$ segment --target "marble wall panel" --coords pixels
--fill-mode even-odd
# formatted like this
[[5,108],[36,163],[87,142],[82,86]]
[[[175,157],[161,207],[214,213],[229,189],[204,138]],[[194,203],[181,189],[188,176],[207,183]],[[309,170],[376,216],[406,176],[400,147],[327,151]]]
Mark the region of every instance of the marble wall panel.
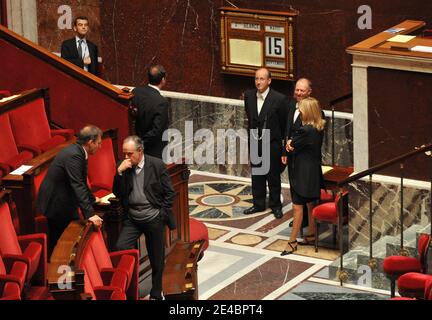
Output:
[[[400,222],[400,211],[401,189],[400,184],[396,184],[372,182],[372,231],[372,238],[374,243],[384,236],[399,236],[401,231]],[[368,247],[370,238],[369,233],[370,224],[369,211],[369,182],[363,181],[357,181],[349,185],[349,248],[353,249],[359,246]],[[404,231],[412,225],[419,225],[424,226],[430,223],[429,212],[431,204],[430,192],[428,189],[417,187],[403,187],[403,204],[404,212],[403,227]]]
[[349,167],[353,167],[353,123],[351,119],[341,118],[334,118],[334,162],[333,164],[332,139],[332,121],[331,117],[326,117],[326,126],[324,134],[324,139],[322,149],[323,158],[322,159],[324,165],[335,165]]

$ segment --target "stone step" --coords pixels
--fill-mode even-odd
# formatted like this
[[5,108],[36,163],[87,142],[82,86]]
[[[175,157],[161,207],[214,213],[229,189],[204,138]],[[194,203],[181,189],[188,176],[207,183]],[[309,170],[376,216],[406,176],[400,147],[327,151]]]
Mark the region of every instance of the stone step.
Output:
[[[378,289],[386,290],[390,290],[390,281],[385,275],[383,271],[383,262],[385,257],[392,255],[398,255],[400,248],[400,237],[396,236],[384,236],[373,244],[373,255],[377,262],[377,268],[374,272],[368,268],[369,258],[369,247],[361,247],[351,250],[344,255],[344,270],[348,275],[348,279],[346,283],[366,286]],[[417,256],[417,245],[418,239],[421,233],[426,233],[430,231],[430,224],[426,225],[414,225],[404,231],[404,247],[408,252],[410,256]],[[339,281],[338,274],[340,266],[340,259],[336,259],[329,267],[328,275],[331,280]]]

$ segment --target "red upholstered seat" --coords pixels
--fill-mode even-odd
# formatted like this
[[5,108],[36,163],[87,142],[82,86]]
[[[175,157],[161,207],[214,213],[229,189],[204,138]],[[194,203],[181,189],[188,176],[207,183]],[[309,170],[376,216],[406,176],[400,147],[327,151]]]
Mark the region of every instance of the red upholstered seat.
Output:
[[4,201],[0,201],[0,250],[3,260],[12,259],[19,260],[26,264],[28,271],[26,281],[30,281],[45,285],[46,281],[47,267],[47,259],[46,234],[39,234],[25,235],[17,237],[12,221],[8,202]]
[[10,112],[9,116],[12,130],[17,146],[26,149],[31,150],[39,154],[48,150],[72,138],[74,133],[72,129],[55,130],[51,130],[45,110],[44,102],[43,98],[39,98],[24,105]]
[[432,279],[432,276],[427,274],[415,272],[411,272],[403,274],[399,277],[397,281],[397,285],[399,293],[403,296],[412,297],[422,298],[424,295],[427,282]]
[[432,275],[429,275],[421,273],[406,273],[399,278],[397,282],[399,291],[399,293],[404,296],[400,297],[393,298],[390,300],[415,300],[417,299],[432,300]]
[[315,220],[316,219],[322,221],[327,221],[333,223],[337,223],[337,219],[338,217],[336,207],[336,203],[334,202],[327,202],[329,203],[324,203],[317,206],[313,209],[313,213],[312,214]]
[[426,270],[426,258],[429,245],[431,240],[430,235],[426,234],[421,234],[418,241],[418,258],[409,257],[403,256],[390,256],[384,259],[383,266],[384,272],[391,282],[391,296],[394,297],[395,293],[395,283],[398,278],[402,275],[406,273],[413,272],[420,272],[424,273]]
[[15,300],[21,299],[21,295],[27,275],[27,265],[19,260],[11,259],[7,259],[5,264],[0,254],[0,299]]
[[203,246],[203,252],[208,248],[209,244],[208,228],[207,227],[204,223],[196,219],[192,218],[189,219],[190,231],[190,240],[191,242],[200,240],[204,240],[205,242]]
[[111,193],[111,190],[116,170],[116,164],[112,141],[113,140],[109,137],[102,139],[102,144],[100,149],[94,154],[89,156],[88,163],[88,176],[90,183],[90,189],[94,192],[95,196],[102,197]]
[[[319,225],[321,223],[326,223],[334,225],[332,226],[337,226],[339,222],[339,214],[340,204],[342,204],[342,208],[343,223],[346,223],[348,210],[347,200],[348,192],[344,190],[344,192],[337,194],[337,195],[334,201],[322,203],[313,208],[312,212],[312,216],[315,222],[315,251],[318,252]],[[323,190],[321,190],[321,197],[325,198],[328,196],[323,195]],[[339,234],[341,234],[341,230],[339,230]],[[336,241],[335,236],[333,241]]]
[[12,281],[8,281],[6,280],[3,282],[0,278],[0,300],[21,300],[21,295],[20,288],[18,284]]
[[421,262],[416,258],[412,257],[400,256],[388,256],[384,261],[383,265],[384,271],[388,274],[403,274],[407,272],[406,270],[411,270],[411,272],[421,272],[422,268]]
[[321,188],[320,199],[320,203],[323,203],[330,202],[334,201],[334,198],[332,193],[327,191],[328,190],[322,189]]
[[[48,235],[49,230],[48,225],[47,218],[40,212],[36,212],[35,221],[35,231],[40,233],[44,233]],[[40,173],[34,176],[34,192],[33,199],[37,199],[38,193],[42,182],[46,175],[48,171],[48,167],[42,169]]]
[[102,274],[115,272],[116,270],[120,270],[126,274],[127,280],[124,289],[128,298],[129,299],[138,300],[138,283],[139,261],[139,257],[138,250],[127,250],[108,253],[101,231],[94,231],[88,243],[88,247],[92,252],[97,269]]
[[114,298],[121,300],[125,300],[124,288],[127,286],[127,274],[122,270],[116,269],[109,272],[100,273],[97,264],[93,249],[90,245],[87,245],[83,252],[79,266],[85,273],[84,283],[85,287],[85,292],[91,295],[92,299],[101,300],[110,300]]
[[12,131],[10,123],[8,114],[1,114],[0,119],[0,176],[3,176],[7,174],[28,161],[33,158],[33,154],[29,151],[25,151],[19,152]]

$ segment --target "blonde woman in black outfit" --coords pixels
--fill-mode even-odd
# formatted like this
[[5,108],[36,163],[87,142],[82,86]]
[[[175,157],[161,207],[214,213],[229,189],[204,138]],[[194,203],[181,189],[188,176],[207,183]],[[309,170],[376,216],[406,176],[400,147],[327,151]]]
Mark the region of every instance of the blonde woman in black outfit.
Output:
[[302,122],[302,126],[293,134],[292,139],[287,141],[286,148],[288,155],[288,168],[291,194],[293,205],[293,226],[289,241],[285,249],[280,255],[285,255],[290,254],[297,250],[297,236],[302,225],[303,213],[303,206],[307,204],[309,222],[307,235],[301,244],[310,244],[314,242],[314,222],[311,215],[314,202],[319,200],[322,183],[321,156],[321,150],[325,120],[322,119],[322,112],[318,101],[313,98],[305,98],[299,104],[299,111]]

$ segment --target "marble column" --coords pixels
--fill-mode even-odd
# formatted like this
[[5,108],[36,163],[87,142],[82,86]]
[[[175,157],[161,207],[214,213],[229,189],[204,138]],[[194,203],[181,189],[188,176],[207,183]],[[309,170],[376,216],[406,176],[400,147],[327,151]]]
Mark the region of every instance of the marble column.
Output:
[[8,28],[26,38],[32,41],[37,44],[38,42],[38,34],[37,15],[37,11],[36,0],[7,0],[7,8]]
[[369,152],[368,121],[368,100],[367,69],[366,65],[354,61],[352,65],[353,89],[353,137],[354,171],[359,172],[369,168]]

